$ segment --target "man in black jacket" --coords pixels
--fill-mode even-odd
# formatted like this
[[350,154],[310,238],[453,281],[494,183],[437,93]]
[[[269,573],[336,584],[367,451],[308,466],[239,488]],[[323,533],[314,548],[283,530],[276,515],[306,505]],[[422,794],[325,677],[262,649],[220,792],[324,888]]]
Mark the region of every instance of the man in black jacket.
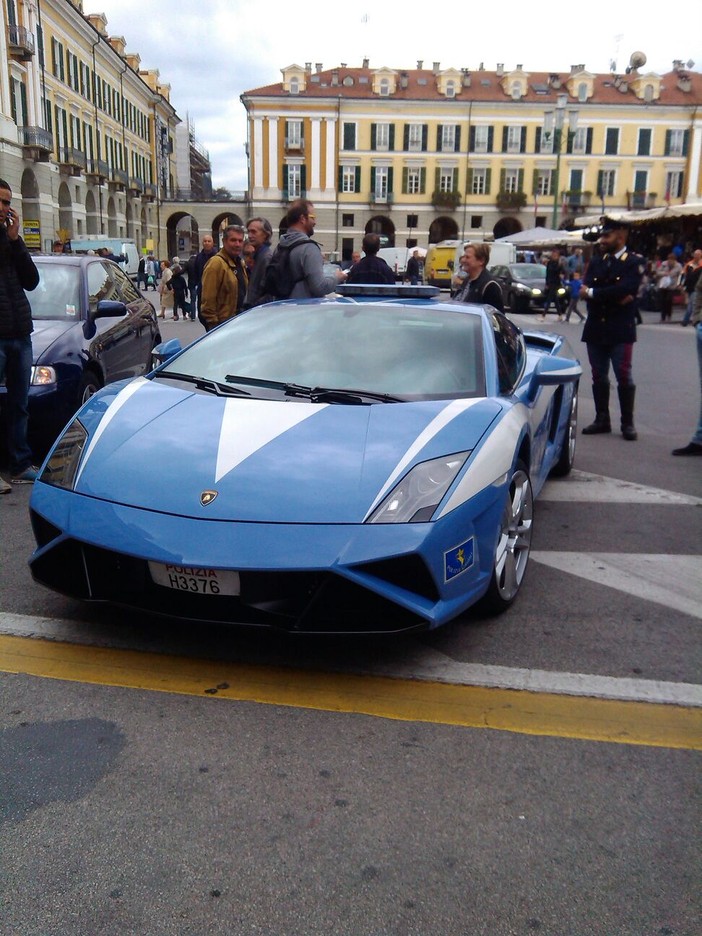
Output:
[[[33,359],[31,333],[33,329],[31,308],[24,291],[35,289],[39,282],[39,273],[19,233],[19,217],[11,207],[12,193],[8,183],[0,178],[0,380],[5,379],[6,387],[5,403],[11,478],[13,483],[33,483],[38,471],[32,464],[32,455],[27,438],[28,412],[28,397]],[[0,478],[0,494],[8,493],[12,488]]]
[[395,281],[394,273],[386,262],[377,256],[380,245],[379,234],[369,233],[364,236],[362,246],[365,256],[356,263],[349,272],[346,282],[350,284],[378,284],[393,285]]

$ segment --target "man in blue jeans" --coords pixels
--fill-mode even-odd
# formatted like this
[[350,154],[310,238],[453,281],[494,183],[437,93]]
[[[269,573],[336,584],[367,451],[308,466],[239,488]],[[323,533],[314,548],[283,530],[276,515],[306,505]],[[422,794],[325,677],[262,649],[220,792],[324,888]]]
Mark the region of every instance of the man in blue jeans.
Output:
[[[33,483],[37,476],[37,470],[32,464],[32,455],[27,438],[28,412],[28,397],[33,359],[31,333],[33,329],[31,308],[24,291],[35,289],[39,282],[39,273],[19,233],[19,218],[11,206],[12,194],[9,184],[0,178],[0,380],[5,379],[6,391],[4,399],[8,432],[7,438],[12,483]],[[10,493],[11,487],[0,477],[0,494]]]

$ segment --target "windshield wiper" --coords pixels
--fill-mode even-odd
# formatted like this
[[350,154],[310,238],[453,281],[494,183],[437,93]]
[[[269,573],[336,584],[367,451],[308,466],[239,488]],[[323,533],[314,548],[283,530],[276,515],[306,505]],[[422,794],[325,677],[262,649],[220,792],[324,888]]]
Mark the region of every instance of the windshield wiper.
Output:
[[388,403],[403,402],[402,398],[396,397],[389,394],[357,389],[315,387],[311,388],[295,384],[288,384],[285,388],[286,395],[309,398],[311,402],[325,402],[355,405],[364,404],[370,402],[377,402]]
[[167,378],[192,383],[199,389],[212,393],[218,396],[252,396],[249,392],[243,389],[237,388],[222,384],[210,379],[182,373],[163,371],[158,371],[154,373],[154,377]]

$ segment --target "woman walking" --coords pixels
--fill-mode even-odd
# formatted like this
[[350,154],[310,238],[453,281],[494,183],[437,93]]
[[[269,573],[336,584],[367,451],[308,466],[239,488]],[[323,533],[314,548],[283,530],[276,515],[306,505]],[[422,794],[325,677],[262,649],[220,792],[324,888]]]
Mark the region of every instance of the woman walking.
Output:
[[159,287],[160,303],[160,308],[159,317],[165,320],[166,314],[166,310],[173,310],[174,304],[174,295],[172,290],[169,285],[172,278],[172,274],[169,260],[161,261],[161,279]]

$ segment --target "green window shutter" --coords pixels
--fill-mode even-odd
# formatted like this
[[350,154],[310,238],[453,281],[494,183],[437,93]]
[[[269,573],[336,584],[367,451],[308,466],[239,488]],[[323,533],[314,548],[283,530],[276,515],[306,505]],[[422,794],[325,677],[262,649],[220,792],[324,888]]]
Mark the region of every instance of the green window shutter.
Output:
[[388,194],[391,194],[393,191],[394,168],[389,166],[388,171]]
[[395,125],[390,123],[389,132],[389,150],[394,152],[395,146]]
[[488,130],[488,137],[487,152],[492,154],[494,146],[494,127],[489,125]]
[[303,164],[300,169],[301,197],[306,197],[307,186],[306,185],[306,165]]
[[403,151],[409,151],[409,125],[405,123],[403,130]]
[[538,187],[539,173],[538,169],[534,169],[532,175],[532,193],[535,197],[538,193]]
[[507,152],[508,142],[508,128],[506,125],[502,130],[502,152],[505,153]]
[[475,149],[476,127],[472,126],[469,129],[469,152],[473,152]]
[[688,155],[689,139],[690,130],[686,129],[683,134],[683,141],[682,154],[685,158]]
[[425,194],[426,190],[426,167],[421,167],[420,170],[420,194]]
[[500,173],[500,191],[503,192],[505,191],[506,179],[506,170],[501,168]]
[[604,170],[598,170],[597,179],[597,194],[600,198],[604,196],[603,186],[604,186]]
[[428,125],[424,124],[422,127],[422,151],[427,151],[428,145]]
[[454,148],[455,152],[460,152],[461,134],[461,130],[460,126],[456,126],[455,131],[455,143]]
[[525,154],[527,146],[527,130],[526,126],[522,126],[521,131],[520,152]]
[[469,195],[472,193],[473,177],[473,168],[468,168],[466,176],[466,191]]
[[588,127],[586,135],[586,154],[592,154],[593,136],[593,127]]
[[371,193],[375,193],[376,181],[376,168],[371,166],[370,177],[370,185]]
[[489,195],[491,191],[491,176],[492,170],[488,167],[485,174],[485,195]]
[[567,153],[572,154],[573,148],[574,135],[565,128],[560,132],[565,132],[566,136],[566,149]]
[[356,193],[360,192],[361,182],[361,166],[357,166],[355,169],[355,191]]
[[282,168],[282,188],[284,193],[284,197],[287,197],[288,187],[288,166],[284,164]]
[[436,148],[437,152],[441,151],[442,129],[442,125],[437,125]]
[[356,124],[345,122],[343,129],[343,148],[346,150],[354,150],[356,147]]
[[457,192],[458,188],[458,169],[454,168],[452,172],[452,190]]
[[337,188],[338,192],[343,192],[343,167],[339,165],[338,170],[338,181]]
[[439,192],[440,182],[440,169],[437,167],[435,170],[435,191]]
[[408,177],[409,171],[407,167],[404,167],[402,171],[402,194],[408,194]]
[[542,132],[542,127],[537,126],[536,130],[535,141],[535,153],[540,153],[541,146]]
[[664,155],[670,156],[672,131],[670,130],[666,130],[665,135],[665,144]]
[[524,169],[518,169],[518,191],[523,193],[524,189]]
[[377,130],[377,124],[372,122],[371,127],[371,147],[370,145],[371,150],[376,150]]

